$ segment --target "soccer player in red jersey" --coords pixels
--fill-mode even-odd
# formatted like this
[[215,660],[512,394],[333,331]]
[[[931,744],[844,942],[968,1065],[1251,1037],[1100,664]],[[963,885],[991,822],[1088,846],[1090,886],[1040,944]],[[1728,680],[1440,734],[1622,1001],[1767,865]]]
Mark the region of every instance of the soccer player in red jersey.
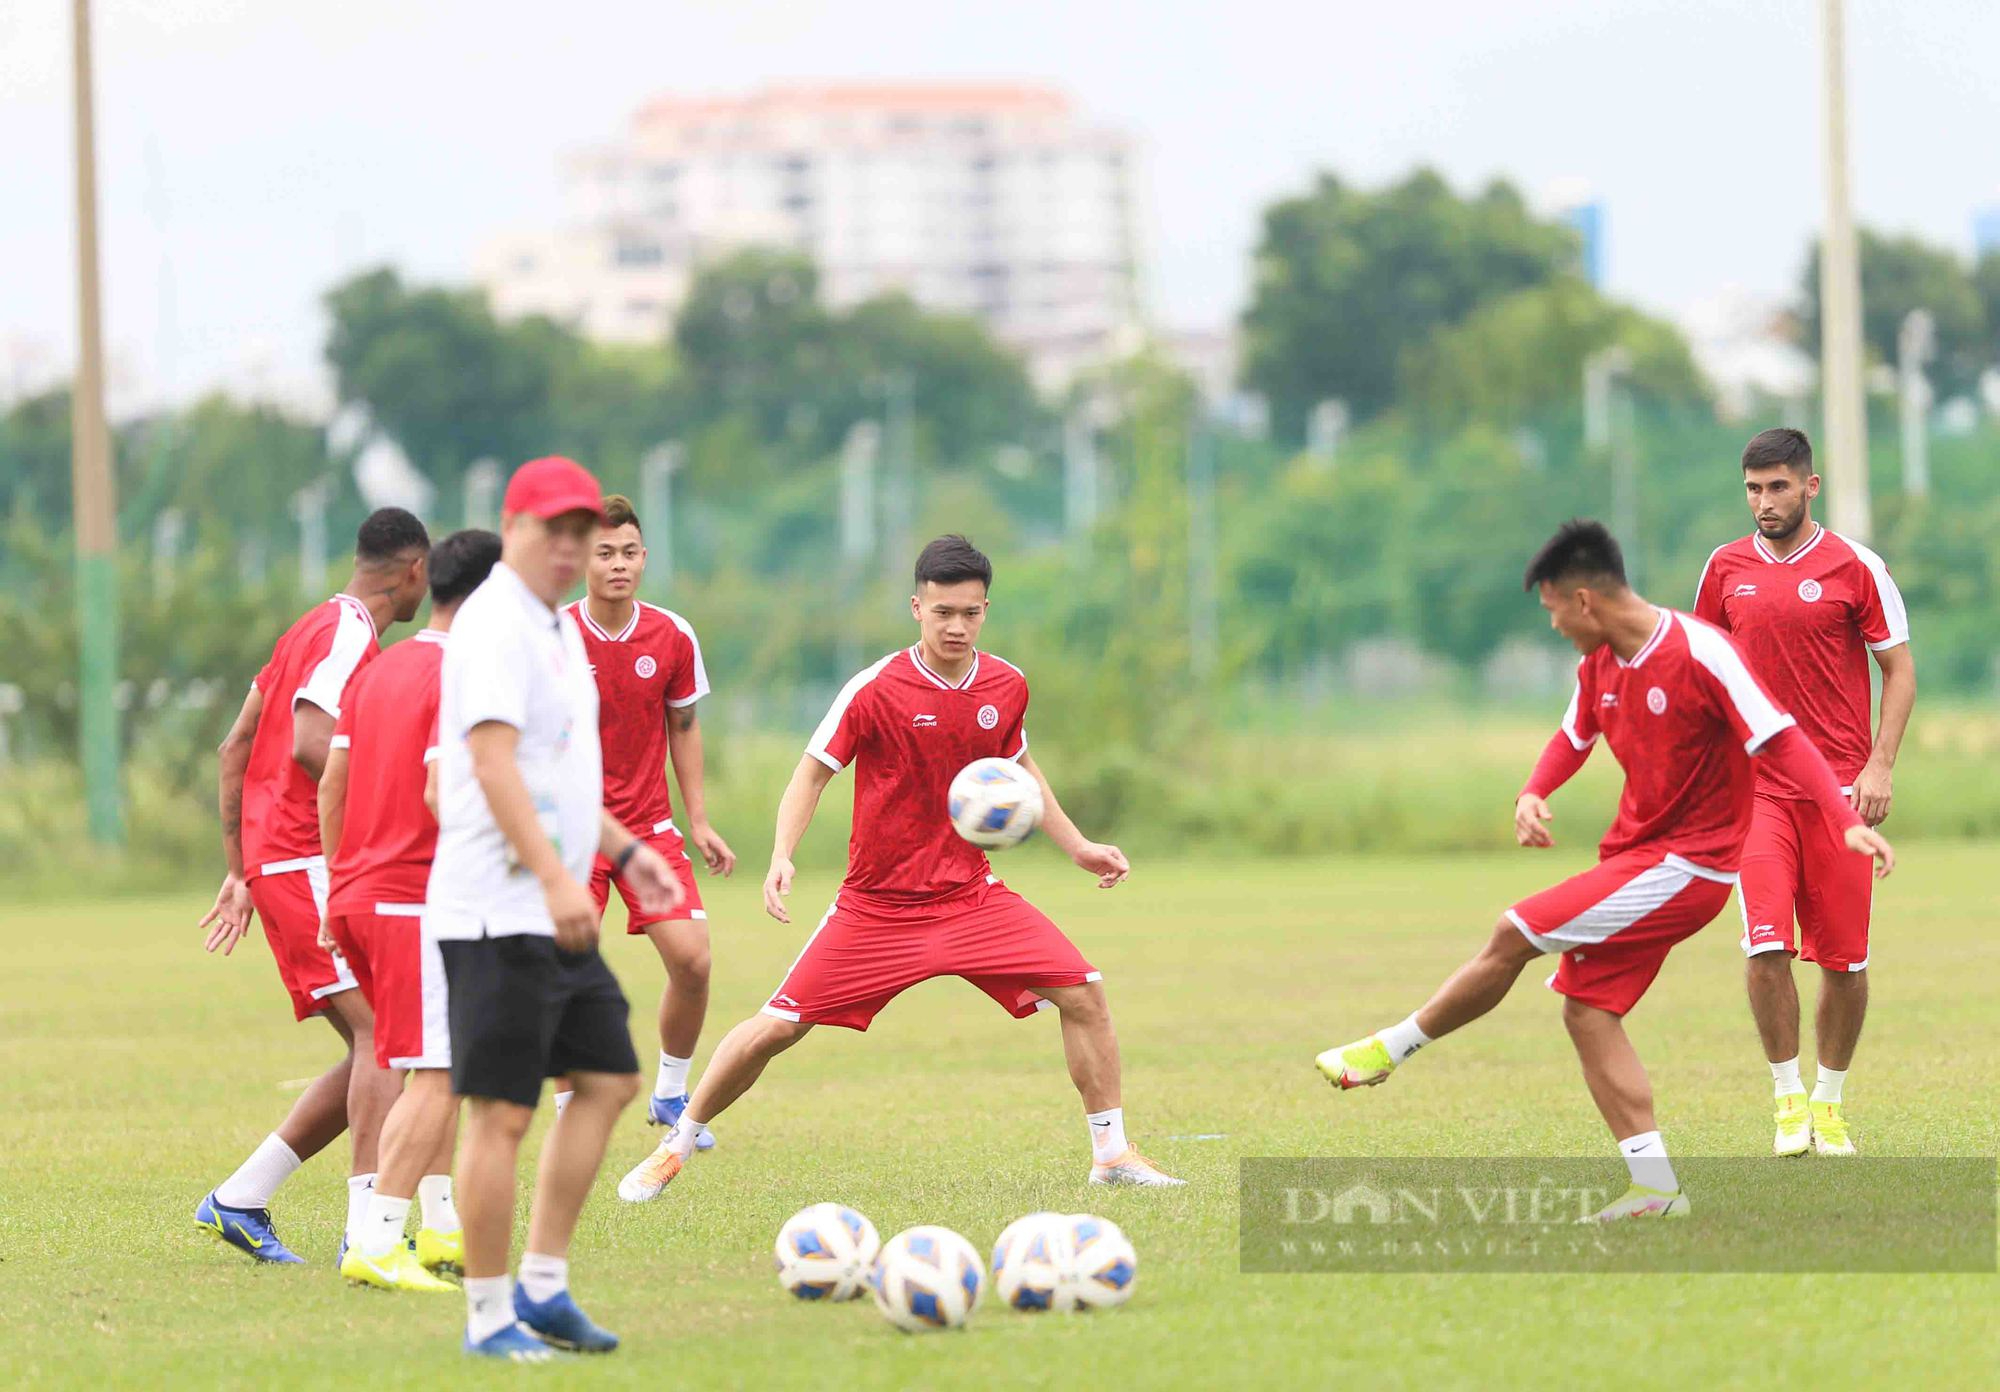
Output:
[[[1778,427],[1750,440],[1740,461],[1756,532],[1716,549],[1702,571],[1694,614],[1731,634],[1751,669],[1831,765],[1844,793],[1867,825],[1880,825],[1890,810],[1893,768],[1913,705],[1916,685],[1906,612],[1897,587],[1877,554],[1813,521],[1812,502],[1820,490],[1809,441],[1802,431]],[[1866,1014],[1872,882],[1865,866],[1845,850],[1799,788],[1775,770],[1760,765],[1739,891],[1749,1001],[1773,1077],[1776,1098],[1774,1154],[1852,1155],[1856,1152],[1842,1108],[1842,1089]],[[1795,953],[1822,968],[1815,1024],[1818,1077],[1809,1100],[1800,1073],[1800,1008],[1790,962]],[[1871,739],[1870,653],[1882,674],[1879,721]]]
[[1655,1124],[1651,1084],[1621,1021],[1652,983],[1671,948],[1715,918],[1735,881],[1752,812],[1753,755],[1784,772],[1837,828],[1849,853],[1878,859],[1880,876],[1893,867],[1892,849],[1845,801],[1825,760],[1758,683],[1726,636],[1704,622],[1650,604],[1628,586],[1617,542],[1595,521],[1571,521],[1536,555],[1525,573],[1556,629],[1583,654],[1568,710],[1517,801],[1514,827],[1521,846],[1550,847],[1548,797],[1581,767],[1600,735],[1607,739],[1626,776],[1617,816],[1601,842],[1598,865],[1506,910],[1487,944],[1405,1021],[1319,1055],[1316,1065],[1340,1089],[1377,1085],[1417,1049],[1493,1009],[1531,959],[1549,952],[1562,954],[1550,986],[1565,997],[1564,1014],[1589,1090],[1631,1170],[1631,1188],[1595,1216],[1601,1221],[1686,1214],[1689,1210]]
[[[598,688],[605,810],[651,845],[676,870],[683,887],[683,902],[662,914],[648,914],[606,858],[598,856],[589,885],[601,916],[615,882],[628,910],[627,932],[650,938],[668,974],[657,1014],[661,1053],[648,1109],[654,1125],[674,1126],[687,1103],[688,1074],[708,1005],[710,949],[706,918],[686,846],[694,847],[711,873],[731,874],[736,856],[707,820],[703,784],[704,746],[695,710],[710,690],[695,630],[676,613],[636,600],[648,557],[640,525],[629,498],[609,494],[586,568],[586,596],[566,609],[580,630]],[[676,826],[665,766],[671,760],[686,812],[686,838]]]
[[[419,519],[397,507],[373,512],[359,529],[354,571],[342,591],[307,612],[280,637],[220,748],[219,799],[227,875],[200,927],[210,929],[204,947],[228,955],[247,930],[253,908],[263,927],[298,1020],[324,1014],[347,1048],[341,1060],[307,1087],[277,1131],[196,1207],[196,1222],[261,1261],[300,1262],[271,1229],[268,1203],[276,1188],[306,1160],[353,1125],[355,1170],[349,1182],[349,1229],[364,1211],[381,1117],[393,1102],[397,1081],[374,1066],[371,1013],[343,959],[318,945],[328,877],[319,832],[316,792],[345,690],[354,673],[377,654],[381,628],[413,618],[425,597],[428,537]],[[364,1074],[357,1095],[367,1106],[350,1111],[350,1074]]]
[[1108,890],[1130,874],[1122,851],[1086,839],[1065,813],[1026,748],[1027,681],[1019,670],[975,645],[987,612],[992,564],[961,536],[932,541],[917,559],[911,611],[919,626],[918,643],[881,659],[848,681],[813,737],[780,803],[772,862],[763,888],[766,911],[783,923],[795,873],[791,858],[830,779],[850,763],[857,773],[848,872],[827,913],[760,1014],[736,1026],[719,1044],[677,1128],[619,1186],[620,1197],[638,1203],[657,1197],[681,1169],[710,1121],[751,1087],[770,1061],[822,1023],[864,1031],[878,1012],[906,988],[936,976],[960,975],[1018,1018],[1051,1007],[1059,1012],[1070,1075],[1082,1098],[1092,1146],[1091,1183],[1179,1185],[1140,1155],[1124,1136],[1118,1050],[1099,973],[1054,924],[995,877],[984,854],[954,833],[946,813],[949,783],[963,766],[984,756],[1014,759],[1038,781],[1046,804],[1042,827],[1057,846]]
[[[385,1289],[452,1291],[431,1272],[463,1264],[462,1232],[450,1189],[457,1105],[450,1086],[450,1040],[443,966],[437,943],[423,941],[420,918],[438,832],[426,778],[436,758],[440,671],[447,634],[459,603],[484,581],[501,554],[500,538],[491,532],[468,529],[446,538],[431,549],[427,565],[432,605],[428,628],[387,650],[350,683],[318,793],[321,834],[331,873],[321,945],[340,952],[373,1012],[375,1064],[408,1080],[380,1127],[378,1168],[363,1218],[341,1263],[341,1275],[358,1283]],[[413,1246],[404,1242],[404,1226],[414,1198],[422,1202],[421,1224]]]

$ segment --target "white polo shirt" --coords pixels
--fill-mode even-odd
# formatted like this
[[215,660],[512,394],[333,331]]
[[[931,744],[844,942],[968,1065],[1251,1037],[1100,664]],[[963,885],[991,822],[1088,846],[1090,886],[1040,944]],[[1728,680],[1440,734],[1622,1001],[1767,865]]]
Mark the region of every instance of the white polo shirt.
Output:
[[439,834],[426,898],[425,933],[439,939],[458,939],[554,933],[539,880],[516,862],[474,775],[466,735],[480,723],[499,721],[520,731],[517,760],[541,824],[573,877],[587,886],[600,836],[602,776],[597,693],[579,630],[532,592],[504,562],[459,606],[441,671],[439,710]]

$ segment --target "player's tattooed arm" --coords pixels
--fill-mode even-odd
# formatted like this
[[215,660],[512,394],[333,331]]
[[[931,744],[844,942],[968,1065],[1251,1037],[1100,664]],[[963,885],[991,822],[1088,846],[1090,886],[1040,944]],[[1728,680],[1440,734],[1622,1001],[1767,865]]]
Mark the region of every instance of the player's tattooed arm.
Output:
[[668,734],[669,756],[681,794],[681,804],[687,824],[686,841],[699,854],[710,873],[726,876],[733,872],[736,855],[710,824],[706,813],[704,780],[705,751],[694,702],[668,711]]

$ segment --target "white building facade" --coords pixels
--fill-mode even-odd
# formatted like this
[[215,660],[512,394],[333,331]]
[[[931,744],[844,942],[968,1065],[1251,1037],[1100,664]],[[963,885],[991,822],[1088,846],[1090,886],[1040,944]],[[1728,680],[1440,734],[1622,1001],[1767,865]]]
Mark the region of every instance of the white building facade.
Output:
[[476,271],[501,314],[547,313],[601,339],[645,342],[666,333],[700,266],[743,246],[796,249],[817,264],[823,300],[837,308],[898,289],[931,308],[977,315],[1001,341],[1026,355],[1039,382],[1048,387],[1132,345],[1141,322],[1138,172],[1133,144],[1118,133],[1083,123],[1063,93],[1042,87],[998,84],[888,84],[773,88],[743,97],[659,100],[639,112],[626,139],[566,160],[561,226],[496,239],[481,252]]

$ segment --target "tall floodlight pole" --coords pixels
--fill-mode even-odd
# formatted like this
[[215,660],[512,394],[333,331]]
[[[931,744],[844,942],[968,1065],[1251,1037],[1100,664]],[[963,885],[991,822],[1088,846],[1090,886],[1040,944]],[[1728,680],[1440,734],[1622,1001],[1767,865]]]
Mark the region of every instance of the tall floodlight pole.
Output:
[[647,573],[653,593],[662,593],[671,588],[674,576],[672,496],[672,477],[682,464],[682,448],[677,442],[666,442],[645,454],[641,464],[641,487],[645,524],[653,530],[647,547],[649,556]]
[[1213,677],[1217,665],[1219,625],[1217,539],[1214,441],[1206,422],[1196,422],[1190,430],[1187,460],[1189,629],[1191,668],[1198,681]]
[[1836,530],[1866,542],[1871,530],[1866,411],[1862,362],[1861,303],[1857,247],[1849,191],[1844,50],[1844,0],[1822,0],[1824,159],[1826,218],[1820,269],[1822,387],[1828,476],[1833,486],[1832,521]]
[[115,496],[104,407],[98,253],[90,15],[88,0],[72,0],[75,173],[77,226],[79,357],[73,390],[72,475],[80,662],[81,758],[87,793],[88,823],[92,840],[109,847],[123,840],[119,763],[119,719],[116,706],[117,662],[117,603],[115,557]]
[[1924,368],[1935,357],[1935,317],[1924,308],[1909,310],[1898,330],[1899,410],[1903,460],[1903,492],[1910,497],[1928,497],[1931,488],[1928,458],[1928,414],[1934,395]]

